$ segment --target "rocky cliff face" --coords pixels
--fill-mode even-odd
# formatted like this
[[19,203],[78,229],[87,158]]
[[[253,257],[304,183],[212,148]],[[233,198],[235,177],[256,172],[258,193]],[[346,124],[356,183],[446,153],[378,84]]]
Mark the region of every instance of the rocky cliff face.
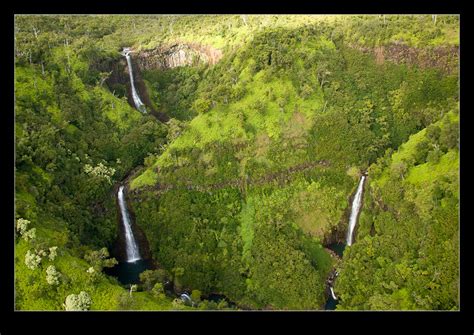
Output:
[[205,46],[195,43],[177,43],[179,44],[163,45],[155,49],[142,51],[134,56],[139,70],[166,69],[182,66],[192,66],[202,64],[207,64],[212,65],[217,63],[222,57],[222,51],[209,46]]
[[377,63],[382,65],[386,60],[398,64],[416,65],[422,68],[437,68],[445,73],[450,74],[456,73],[458,71],[459,59],[459,48],[454,46],[440,46],[419,48],[410,46],[400,43],[395,43],[384,46],[373,48],[351,45],[352,48],[359,50],[365,53],[373,54]]
[[[179,43],[170,45],[163,45],[151,50],[147,50],[139,52],[132,52],[132,58],[131,58],[136,89],[149,112],[162,122],[166,122],[170,119],[164,112],[154,110],[145,85],[141,77],[141,72],[147,70],[153,70],[158,69],[162,70],[182,66],[193,66],[201,64],[207,64],[212,65],[217,63],[222,57],[222,51],[211,47],[193,43]],[[123,57],[113,63],[101,64],[100,70],[104,72],[110,72],[110,77],[105,81],[110,90],[120,95],[126,95],[131,106],[134,106],[131,92],[130,81],[126,60]]]

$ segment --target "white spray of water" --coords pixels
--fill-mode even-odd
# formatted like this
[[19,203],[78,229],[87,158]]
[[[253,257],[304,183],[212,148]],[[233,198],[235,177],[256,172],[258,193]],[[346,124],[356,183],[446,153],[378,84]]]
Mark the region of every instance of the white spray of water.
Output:
[[132,51],[128,48],[124,48],[122,52],[122,56],[123,55],[126,57],[129,71],[131,87],[132,91],[132,97],[135,105],[137,109],[138,110],[143,113],[146,113],[146,110],[145,106],[141,100],[135,87],[133,75],[133,71],[132,66],[130,52]]
[[367,176],[363,175],[359,183],[355,196],[353,200],[352,205],[350,216],[349,225],[347,234],[346,243],[349,246],[351,246],[353,241],[353,233],[361,206],[362,200],[362,194],[364,183],[366,177]]
[[120,186],[118,193],[118,197],[122,220],[125,232],[125,240],[126,246],[127,262],[134,262],[141,259],[137,244],[135,240],[131,226],[130,218],[129,214],[127,210],[126,203],[124,197],[124,186]]

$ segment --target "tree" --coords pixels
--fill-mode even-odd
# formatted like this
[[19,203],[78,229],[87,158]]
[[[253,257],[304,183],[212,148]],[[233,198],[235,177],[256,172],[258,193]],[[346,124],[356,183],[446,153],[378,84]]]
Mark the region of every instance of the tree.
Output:
[[317,74],[317,79],[320,84],[320,87],[323,87],[324,84],[328,83],[327,77],[332,74],[331,73],[328,69],[328,67],[329,67],[327,63],[320,63],[319,65],[318,63]]
[[20,217],[17,221],[17,232],[26,240],[24,241],[34,240],[36,237],[36,228],[33,228],[28,230],[28,226],[31,222]]
[[26,241],[33,240],[36,238],[36,228],[33,228],[23,233],[23,237]]
[[71,294],[67,296],[64,304],[63,305],[66,311],[84,311],[89,310],[90,307],[92,303],[91,297],[84,291],[80,291],[79,295],[73,294]]
[[27,229],[30,222],[29,220],[26,220],[22,218],[18,218],[16,223],[17,231],[18,233],[19,231],[20,235],[24,235],[23,234]]
[[118,263],[116,259],[114,258],[107,258],[109,257],[109,253],[107,249],[108,248],[103,248],[97,251],[88,251],[85,256],[85,258],[94,268],[97,272],[101,272],[104,266],[105,267],[112,267]]
[[167,279],[167,275],[165,270],[163,269],[160,269],[156,270],[147,270],[143,272],[139,275],[140,279],[140,280],[144,285],[146,290],[151,290],[157,282],[158,283],[164,283]]
[[428,141],[423,139],[423,140],[417,143],[415,149],[414,157],[415,161],[415,165],[421,164],[425,163],[430,147],[429,143]]
[[61,274],[57,271],[54,265],[50,265],[46,270],[46,280],[49,285],[59,285],[60,281]]
[[445,119],[441,132],[439,140],[441,149],[446,152],[447,150],[452,149],[458,146],[459,140],[459,123],[457,122],[450,122],[449,119]]
[[135,300],[134,299],[130,294],[127,294],[127,292],[124,292],[118,296],[118,308],[121,310],[126,310],[133,309],[135,304]]
[[211,107],[211,102],[209,99],[205,98],[197,98],[193,105],[194,109],[198,114],[202,114],[208,111]]
[[86,271],[88,274],[88,280],[92,283],[93,283],[97,282],[101,275],[101,274],[94,269],[94,267],[89,267],[87,271]]
[[354,179],[355,180],[359,180],[361,173],[360,169],[356,166],[351,166],[347,171],[347,175]]
[[132,291],[133,292],[137,291],[138,286],[135,284],[131,285],[130,286],[129,294],[131,298],[132,295]]
[[164,288],[162,283],[156,283],[152,289],[151,292],[154,297],[158,299],[162,299],[165,297]]
[[183,300],[179,298],[175,298],[172,302],[172,305],[174,309],[183,309],[184,305],[184,301]]
[[426,136],[431,142],[436,143],[438,142],[441,132],[441,128],[439,126],[435,125],[431,125],[427,127],[426,132]]
[[248,16],[246,15],[240,15],[241,18],[244,23],[245,26],[247,26],[247,24]]
[[174,284],[177,289],[180,290],[182,285],[181,284],[181,279],[184,274],[185,270],[184,268],[180,267],[175,267],[177,268],[173,268],[172,272],[174,273],[173,280],[174,278]]
[[25,263],[28,268],[32,270],[35,270],[39,265],[42,259],[39,255],[34,252],[32,252],[29,250],[28,250],[25,256]]
[[191,297],[191,298],[194,304],[195,302],[196,304],[200,302],[201,298],[201,293],[202,295],[201,291],[197,290],[192,290]]
[[408,170],[407,165],[405,162],[397,162],[392,164],[391,171],[394,177],[396,178],[400,178],[404,179],[405,175]]
[[433,150],[429,151],[428,155],[427,156],[427,162],[434,164],[438,163],[443,153],[442,152],[438,147],[435,147]]
[[54,261],[57,256],[57,251],[58,247],[56,246],[54,246],[49,248],[49,255],[48,257],[50,261]]

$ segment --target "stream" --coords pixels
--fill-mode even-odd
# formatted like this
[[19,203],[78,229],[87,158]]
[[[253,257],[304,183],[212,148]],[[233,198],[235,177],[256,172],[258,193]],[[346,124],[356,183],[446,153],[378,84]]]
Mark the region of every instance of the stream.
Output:
[[[333,251],[341,258],[342,258],[344,250],[346,246],[351,246],[353,242],[354,236],[354,230],[357,223],[360,212],[362,206],[363,194],[364,186],[366,178],[366,174],[363,174],[360,180],[355,194],[351,206],[351,210],[349,218],[348,228],[346,238],[346,243],[333,243],[328,245],[327,248]],[[338,303],[338,298],[334,290],[333,286],[336,279],[338,275],[338,271],[332,270],[327,281],[329,292],[324,309],[327,310],[335,310]]]

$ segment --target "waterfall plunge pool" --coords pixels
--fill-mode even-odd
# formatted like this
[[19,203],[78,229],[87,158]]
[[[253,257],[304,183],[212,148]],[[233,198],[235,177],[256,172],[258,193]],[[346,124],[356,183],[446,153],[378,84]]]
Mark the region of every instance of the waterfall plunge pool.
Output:
[[342,243],[332,243],[326,246],[326,247],[331,250],[335,252],[340,258],[342,258],[344,250],[345,250],[346,244]]
[[[333,251],[341,258],[346,247],[346,245],[351,246],[353,242],[353,237],[354,229],[357,223],[358,219],[362,206],[364,186],[367,175],[365,172],[361,177],[359,182],[351,205],[351,209],[348,228],[346,240],[346,243],[333,243],[327,246],[327,248]],[[328,287],[330,291],[324,307],[325,310],[335,310],[338,303],[337,296],[334,295],[334,291],[333,287],[335,278],[333,278],[330,283]],[[337,277],[337,271],[336,274]]]
[[139,276],[143,271],[153,268],[152,260],[146,260],[141,257],[139,247],[137,243],[131,226],[132,224],[132,220],[130,216],[125,198],[126,197],[124,185],[120,185],[117,194],[117,200],[120,211],[120,220],[122,224],[124,232],[124,248],[126,252],[126,261],[121,261],[112,268],[104,270],[108,275],[116,277],[120,283],[125,285],[132,284],[136,284],[140,283]]
[[120,262],[113,267],[109,269],[104,269],[104,272],[109,275],[118,278],[119,282],[125,285],[132,284],[138,284],[140,281],[139,276],[143,271],[148,270],[153,268],[151,260],[140,259],[133,262]]

